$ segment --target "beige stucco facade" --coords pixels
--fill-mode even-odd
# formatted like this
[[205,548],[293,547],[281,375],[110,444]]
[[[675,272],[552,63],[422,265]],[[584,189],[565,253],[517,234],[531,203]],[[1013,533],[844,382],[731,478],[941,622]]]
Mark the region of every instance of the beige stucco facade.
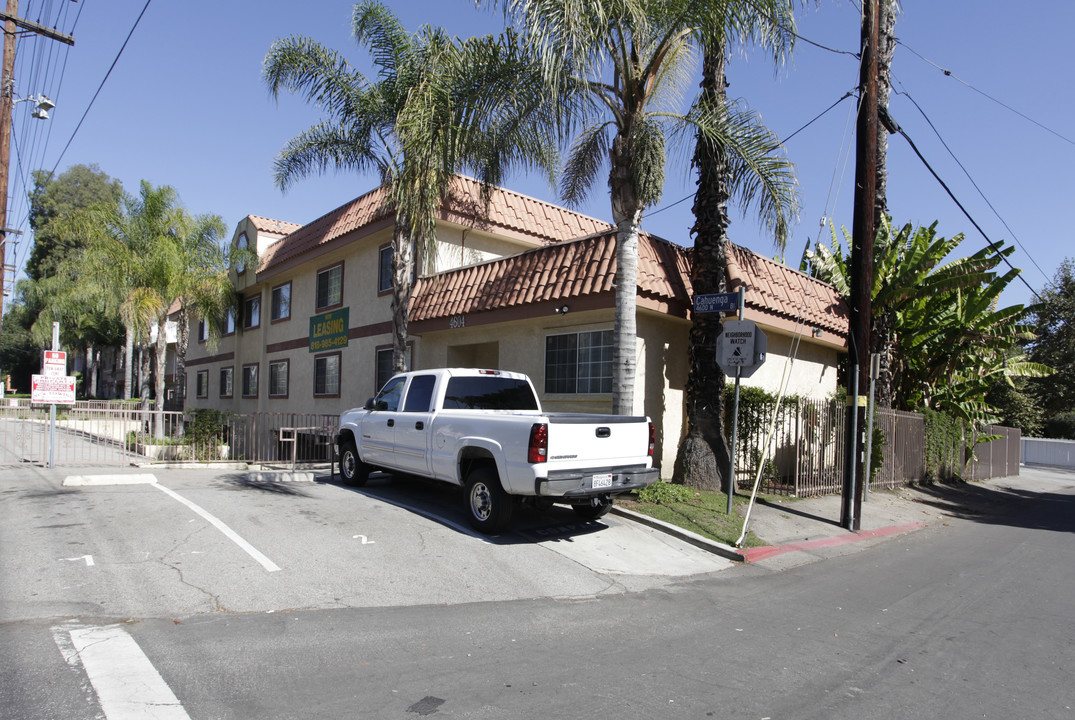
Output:
[[[391,244],[391,223],[374,222],[271,262],[267,270],[232,273],[244,307],[257,297],[261,312],[255,325],[248,313],[239,312],[234,332],[209,342],[199,342],[193,329],[187,364],[187,408],[212,407],[245,414],[259,412],[333,415],[362,404],[377,391],[377,353],[391,353],[391,292],[380,289],[382,250]],[[612,409],[611,393],[583,394],[546,392],[546,342],[550,336],[612,330],[614,321],[612,292],[601,296],[540,302],[410,324],[411,367],[485,367],[525,372],[532,378],[544,407],[551,411],[610,413]],[[683,310],[671,311],[668,302],[640,299],[637,320],[638,342],[635,412],[651,416],[657,431],[657,460],[669,478],[685,426],[684,407],[690,322]],[[435,258],[438,272],[513,255],[542,245],[440,220]],[[819,397],[835,392],[839,345],[830,338],[820,342],[806,327],[790,377],[788,393]],[[755,317],[768,336],[768,361],[743,383],[777,391],[794,341],[785,324],[769,322],[763,313]],[[311,318],[330,311],[337,320],[346,312],[346,337],[338,348],[312,350]],[[237,225],[233,242],[243,237],[264,255],[283,240],[247,217]],[[317,307],[318,274],[340,267],[340,302],[324,308]],[[339,363],[339,384],[329,392],[315,391],[317,363]],[[289,288],[290,309],[287,318],[272,319],[273,290]],[[273,392],[269,381],[274,371],[286,370],[286,392]],[[244,374],[256,368],[256,387],[244,388]],[[227,394],[225,374],[231,372],[232,392]]]

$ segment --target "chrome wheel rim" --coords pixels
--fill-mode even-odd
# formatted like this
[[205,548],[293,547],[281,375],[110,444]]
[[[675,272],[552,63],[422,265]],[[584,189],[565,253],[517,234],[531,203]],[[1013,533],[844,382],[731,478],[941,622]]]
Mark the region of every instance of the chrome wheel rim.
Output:
[[480,520],[486,520],[490,517],[492,508],[491,495],[488,486],[484,483],[479,482],[474,484],[470,493],[470,503],[472,512],[475,517]]

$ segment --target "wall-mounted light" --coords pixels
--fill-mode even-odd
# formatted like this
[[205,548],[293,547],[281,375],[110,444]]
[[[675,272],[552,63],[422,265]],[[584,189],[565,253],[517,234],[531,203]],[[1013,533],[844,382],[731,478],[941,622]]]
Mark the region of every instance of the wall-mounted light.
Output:
[[570,309],[568,305],[565,305],[561,306],[555,310],[556,314],[566,314],[568,313]]
[[812,329],[812,333],[813,337],[818,338],[822,337],[822,332],[823,332],[821,328],[816,328],[816,327]]

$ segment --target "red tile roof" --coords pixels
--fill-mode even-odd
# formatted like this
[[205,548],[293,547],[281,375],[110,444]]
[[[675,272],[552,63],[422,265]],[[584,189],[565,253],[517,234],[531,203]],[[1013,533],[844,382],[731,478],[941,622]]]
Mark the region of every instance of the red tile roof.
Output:
[[264,232],[272,234],[287,235],[302,227],[300,224],[277,220],[254,215],[248,215],[250,221],[259,232]]
[[[488,213],[483,217],[479,182],[459,175],[449,199],[441,209],[437,219],[479,228],[535,245],[554,243],[610,229],[611,224],[502,188],[494,188],[489,199]],[[386,194],[384,188],[377,188],[306,225],[298,228],[285,238],[268,249],[259,272],[263,272],[357,230],[366,228],[372,231],[384,227],[377,221],[391,222],[390,209],[386,203]]]
[[[411,322],[418,322],[597,295],[614,293],[616,232],[610,232],[556,244],[419,279],[412,298]],[[847,315],[845,304],[832,287],[729,242],[728,263],[729,286],[734,290],[745,281],[747,308],[782,319],[784,326],[802,317],[808,325],[821,328],[842,337],[846,335]],[[657,301],[686,318],[692,304],[693,292],[690,280],[690,250],[644,233],[639,238],[639,267],[638,290],[641,297]]]
[[747,306],[793,322],[801,319],[809,325],[829,331],[846,339],[849,313],[845,302],[833,287],[796,270],[729,242],[727,257],[729,289],[735,291],[742,284],[746,287],[745,298]]

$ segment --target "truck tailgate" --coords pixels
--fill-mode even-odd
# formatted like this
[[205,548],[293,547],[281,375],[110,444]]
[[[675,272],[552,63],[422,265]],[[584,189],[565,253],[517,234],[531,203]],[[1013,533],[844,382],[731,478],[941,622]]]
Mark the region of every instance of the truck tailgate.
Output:
[[558,465],[579,468],[606,468],[643,463],[648,461],[649,423],[646,417],[631,417],[584,414],[553,413],[548,415],[549,420],[548,459],[551,471]]

